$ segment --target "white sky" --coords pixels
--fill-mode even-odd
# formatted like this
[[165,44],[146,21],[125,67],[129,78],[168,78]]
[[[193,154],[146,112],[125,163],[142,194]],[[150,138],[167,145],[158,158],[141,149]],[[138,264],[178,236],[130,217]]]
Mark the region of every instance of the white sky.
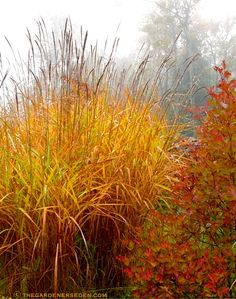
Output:
[[[35,20],[42,16],[48,24],[57,23],[61,18],[69,16],[76,27],[82,25],[84,29],[88,29],[90,37],[92,41],[98,40],[99,44],[103,44],[107,36],[112,41],[115,36],[119,36],[121,40],[119,48],[119,56],[126,56],[137,47],[140,36],[139,30],[145,19],[145,17],[151,10],[154,5],[155,0],[0,0],[0,52],[5,53],[6,43],[3,37],[6,35],[14,47],[23,50],[26,44],[26,26],[30,29],[33,34],[35,31]],[[206,18],[218,19],[222,17],[231,16],[234,12],[236,15],[236,0],[202,0],[202,4],[199,9],[200,13]]]

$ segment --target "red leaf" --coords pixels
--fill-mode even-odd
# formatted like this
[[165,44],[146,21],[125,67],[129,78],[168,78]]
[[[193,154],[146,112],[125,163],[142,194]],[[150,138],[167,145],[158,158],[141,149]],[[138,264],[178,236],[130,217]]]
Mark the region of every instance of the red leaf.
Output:
[[151,259],[153,257],[153,253],[152,249],[148,248],[144,253],[148,259]]
[[159,274],[156,276],[157,283],[158,282],[163,282],[163,275]]
[[215,138],[215,141],[219,142],[223,142],[224,139],[223,138],[217,130],[211,130],[210,134],[211,133]]
[[206,288],[211,291],[211,292],[216,293],[216,287],[214,283],[212,282],[207,282],[209,283],[205,284],[205,288]]
[[229,294],[229,288],[227,287],[223,287],[217,290],[217,296],[220,297],[224,297]]
[[143,280],[148,281],[152,278],[153,273],[152,270],[148,269],[147,271],[142,274],[142,276]]
[[229,71],[226,71],[224,72],[224,76],[227,80],[231,75],[231,73]]
[[122,271],[130,278],[134,277],[133,276],[133,272],[130,268],[126,268]]

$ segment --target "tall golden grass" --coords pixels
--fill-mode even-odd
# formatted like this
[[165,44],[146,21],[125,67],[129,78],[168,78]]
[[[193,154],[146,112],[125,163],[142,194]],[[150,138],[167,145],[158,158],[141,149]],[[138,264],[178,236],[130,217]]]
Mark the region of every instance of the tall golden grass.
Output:
[[122,88],[123,84],[117,74],[112,57],[117,42],[114,43],[110,56],[106,59],[99,56],[96,47],[86,51],[87,33],[81,32],[81,43],[80,47],[73,39],[72,30],[67,21],[60,37],[48,34],[43,19],[38,24],[39,32],[33,37],[28,33],[31,49],[27,63],[18,63],[20,78],[12,80],[16,93],[1,110],[0,117],[0,292],[6,294],[11,294],[16,290],[24,292],[63,292],[122,286],[123,278],[114,258],[123,251],[122,240],[130,229],[143,222],[148,209],[158,206],[168,205],[168,191],[177,165],[182,160],[170,158],[174,142],[178,138],[181,128],[176,122],[168,123],[166,112],[161,106],[154,87],[141,83],[142,65],[131,80],[131,87]]

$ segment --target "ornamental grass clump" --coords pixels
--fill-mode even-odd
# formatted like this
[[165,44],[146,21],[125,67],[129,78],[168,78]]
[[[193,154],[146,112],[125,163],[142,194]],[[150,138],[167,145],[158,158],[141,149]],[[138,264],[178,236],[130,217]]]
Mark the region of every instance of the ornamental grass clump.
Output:
[[123,245],[121,241],[130,229],[143,223],[146,210],[167,203],[165,198],[176,167],[180,160],[170,158],[172,143],[177,137],[180,128],[175,124],[169,125],[159,103],[154,101],[154,93],[145,101],[141,100],[145,93],[140,87],[135,86],[135,91],[128,88],[120,89],[121,83],[114,89],[115,76],[112,55],[105,61],[99,58],[95,47],[86,53],[87,34],[81,33],[81,47],[74,42],[71,28],[67,23],[59,40],[53,32],[51,40],[43,21],[39,21],[39,34],[33,38],[28,34],[31,47],[27,65],[19,64],[20,79],[13,79],[15,93],[1,109],[0,120],[0,292],[6,294],[11,294],[15,291],[28,292],[66,292],[119,286],[122,282],[123,276],[116,264],[116,256],[122,253]]

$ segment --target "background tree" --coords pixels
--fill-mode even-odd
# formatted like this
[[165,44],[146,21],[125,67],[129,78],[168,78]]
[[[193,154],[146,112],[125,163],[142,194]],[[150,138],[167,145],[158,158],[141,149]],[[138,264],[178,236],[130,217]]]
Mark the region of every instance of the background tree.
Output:
[[[155,70],[156,65],[166,57],[170,60],[168,71],[166,70],[165,82],[161,86],[162,92],[164,92],[174,84],[179,73],[182,74],[181,82],[178,90],[179,94],[185,94],[194,85],[196,93],[189,95],[191,104],[196,105],[202,105],[206,98],[207,93],[204,87],[208,87],[216,83],[216,76],[213,70],[213,66],[217,65],[225,58],[231,71],[234,71],[234,64],[236,48],[235,19],[228,19],[224,21],[212,22],[202,20],[197,14],[197,7],[201,0],[157,0],[155,10],[151,13],[142,29],[143,33],[143,40],[146,44],[151,54],[152,65]],[[175,41],[179,33],[180,35],[177,42]],[[171,58],[168,56],[171,51]]]
[[202,38],[202,54],[209,60],[211,65],[218,65],[222,60],[226,60],[233,70],[235,68],[234,66],[236,50],[236,33],[235,35],[236,18],[228,18],[224,21],[212,22],[204,22],[202,25],[204,26],[201,28]]
[[156,65],[162,61],[167,57],[169,61],[165,70],[166,74],[164,78],[163,83],[160,87],[162,95],[169,89],[175,89],[175,86],[178,82],[178,87],[176,91],[176,100],[174,104],[174,114],[179,113],[187,103],[194,105],[200,105],[207,94],[204,89],[198,87],[204,85],[204,77],[199,75],[206,67],[207,63],[201,53],[201,37],[196,30],[196,8],[200,0],[160,0],[156,2],[156,9],[151,13],[142,29],[143,33],[143,40],[146,44],[151,54],[153,63],[150,65],[155,69]]

